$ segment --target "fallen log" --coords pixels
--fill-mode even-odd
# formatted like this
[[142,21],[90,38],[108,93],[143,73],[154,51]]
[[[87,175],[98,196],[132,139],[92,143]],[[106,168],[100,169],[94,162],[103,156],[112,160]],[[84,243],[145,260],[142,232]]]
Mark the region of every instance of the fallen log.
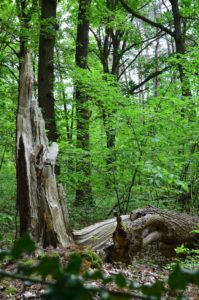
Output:
[[116,214],[116,219],[114,218],[100,222],[80,230],[73,231],[74,239],[76,243],[85,247],[90,247],[94,249],[103,248],[106,242],[112,237],[113,244],[106,249],[107,255],[110,261],[119,261],[130,262],[135,254],[147,246],[155,242],[157,242],[159,249],[163,255],[168,256],[175,254],[175,248],[184,243],[186,246],[195,247],[199,246],[199,234],[192,231],[199,227],[199,217],[176,212],[163,210],[150,206],[145,208],[135,210],[129,215],[120,216]]
[[128,230],[122,225],[120,217],[117,214],[117,226],[113,236],[113,245],[109,254],[113,260],[126,261],[124,262],[130,261],[135,254],[147,246],[155,242],[156,242],[161,253],[166,257],[175,255],[175,248],[183,244],[191,248],[199,246],[199,234],[194,231],[199,225],[199,217],[176,212],[163,210],[150,206],[145,208],[134,211],[130,214],[130,220]]
[[[73,235],[75,243],[81,246],[86,247],[90,247],[95,250],[103,247],[108,240],[111,239],[117,225],[117,222],[115,218],[105,220],[94,224],[84,228],[80,230],[73,230]],[[125,215],[121,216],[123,222],[127,224],[130,222],[130,215]]]

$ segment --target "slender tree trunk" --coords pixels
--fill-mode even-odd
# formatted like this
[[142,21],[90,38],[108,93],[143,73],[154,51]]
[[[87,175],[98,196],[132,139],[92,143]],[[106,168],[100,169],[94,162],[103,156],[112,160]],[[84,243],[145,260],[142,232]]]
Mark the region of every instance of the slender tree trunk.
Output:
[[[159,67],[159,39],[156,40],[155,49],[155,71],[157,74]],[[158,74],[154,79],[154,96],[157,97],[158,97],[158,93],[159,79]],[[159,8],[158,6],[154,6],[154,16],[155,20],[157,16],[157,11]],[[159,31],[158,27],[157,29],[156,27],[156,33],[158,36]]]
[[45,132],[45,125],[42,114],[37,102],[33,97],[33,74],[31,60],[31,53],[25,55],[25,60],[21,66],[20,76],[19,99],[17,121],[17,165],[17,205],[19,210],[20,226],[20,235],[28,231],[37,243],[44,247],[51,245],[55,247],[59,244],[63,246],[69,245],[72,240],[71,237],[67,213],[65,205],[63,189],[61,185],[57,186],[54,170],[56,160],[58,152],[58,146],[55,142],[49,147],[47,138]]
[[39,106],[41,107],[44,118],[46,124],[47,134],[50,141],[57,142],[58,135],[56,127],[55,116],[55,110],[54,87],[54,52],[56,32],[56,14],[57,0],[41,0],[41,23],[40,30],[39,53],[38,81],[38,96]]
[[[176,49],[176,53],[178,57],[178,54],[180,59],[180,55],[184,55],[185,53],[186,48],[185,43],[185,33],[183,33],[183,24],[182,19],[180,13],[179,7],[178,0],[170,0],[171,6],[172,4],[172,9],[174,24],[174,37]],[[191,92],[190,83],[188,78],[185,73],[184,66],[180,63],[178,63],[178,65],[179,75],[182,87],[182,96],[191,96]]]
[[[27,2],[26,0],[18,0],[20,1],[16,1],[16,5],[17,13],[20,23],[20,27],[19,44],[19,51],[18,55],[19,63],[19,74],[20,74],[22,66],[27,50],[27,46],[29,38],[28,37],[27,32],[29,28],[29,23],[31,19],[31,14],[26,12]],[[20,83],[18,80],[18,96],[19,94],[19,89]],[[25,32],[24,30],[25,28]]]
[[[77,172],[82,175],[77,185],[75,205],[89,204],[93,204],[92,189],[91,182],[91,178],[90,149],[90,141],[89,128],[90,112],[88,106],[88,97],[84,86],[79,80],[76,84],[76,107],[77,129],[77,147],[82,149],[82,154],[80,154],[81,157],[77,163]],[[86,70],[88,67],[87,63],[88,57],[89,35],[89,28],[88,11],[91,1],[92,0],[79,0],[78,23],[77,28],[76,51],[76,56],[75,58],[77,67]]]
[[[62,86],[63,86],[61,94],[63,100],[64,112],[65,116],[66,136],[67,141],[70,143],[72,142],[72,129],[69,122],[69,114],[67,106],[67,99],[64,86],[64,81],[61,67],[61,63],[60,58],[59,58],[61,54],[59,53],[58,49],[56,49],[57,59],[57,64],[59,76],[59,79]],[[72,121],[71,122],[72,124]]]

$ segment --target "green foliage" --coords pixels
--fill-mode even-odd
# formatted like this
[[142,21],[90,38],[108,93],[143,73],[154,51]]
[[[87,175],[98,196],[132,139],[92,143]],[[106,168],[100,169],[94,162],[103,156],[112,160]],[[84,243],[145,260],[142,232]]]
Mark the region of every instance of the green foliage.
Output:
[[[7,272],[0,268],[0,280],[6,277],[14,279],[18,279],[32,283],[41,283],[47,287],[46,291],[42,297],[45,299],[63,300],[69,297],[72,300],[95,299],[96,295],[98,295],[99,299],[125,299],[132,299],[132,297],[136,297],[135,291],[142,292],[142,295],[148,299],[161,299],[161,298],[167,290],[164,283],[159,281],[150,286],[142,286],[126,279],[124,275],[120,273],[113,276],[105,276],[102,271],[97,270],[93,272],[88,271],[81,275],[80,274],[82,262],[82,259],[79,255],[73,254],[66,266],[62,267],[59,261],[59,257],[52,257],[44,256],[36,265],[20,264],[18,266],[17,272]],[[199,271],[192,271],[185,269],[178,265],[176,266],[169,276],[168,281],[169,289],[179,291],[177,290],[183,291],[189,283],[199,286]],[[16,244],[12,250],[7,252],[8,257],[11,259],[19,258],[25,251],[31,253],[35,249],[34,244],[26,234]],[[120,291],[110,290],[106,285],[111,282],[115,283],[118,288],[125,288],[125,291]],[[89,283],[93,280],[98,281],[100,287],[92,287]],[[16,289],[12,290],[10,293],[16,293]],[[1,255],[0,260],[4,259]],[[34,277],[36,273],[38,277]]]
[[199,271],[193,271],[187,270],[181,267],[179,266],[181,265],[176,265],[175,269],[173,271],[170,275],[168,281],[169,284],[172,289],[186,290],[185,289],[189,282],[190,283],[197,284],[195,285],[199,286]]
[[85,259],[91,263],[91,268],[98,268],[98,270],[101,266],[102,268],[102,262],[103,264],[102,260],[96,252],[95,253],[92,249],[86,248],[88,249],[85,249],[81,255],[82,258]]
[[[75,48],[78,6],[78,1],[71,1],[58,2],[57,21],[59,28],[56,33],[57,41],[55,55],[55,104],[60,146],[59,161],[61,173],[59,177],[67,192],[69,210],[73,226],[81,227],[106,217],[115,205],[122,213],[150,204],[162,207],[181,209],[196,213],[199,208],[199,189],[198,120],[199,102],[198,93],[199,83],[197,72],[199,66],[198,55],[198,38],[199,30],[197,22],[198,1],[180,1],[180,11],[182,18],[186,18],[186,53],[182,55],[174,55],[163,36],[159,40],[161,45],[156,58],[154,54],[157,40],[154,38],[157,32],[155,27],[131,17],[118,1],[110,1],[93,0],[88,15],[91,29],[88,64],[88,70],[82,70],[75,67]],[[29,28],[25,27],[20,17],[19,5],[20,1],[13,2],[1,1],[0,66],[0,175],[0,225],[3,232],[7,232],[5,239],[11,241],[17,221],[15,206],[16,193],[15,164],[15,138],[18,84],[18,72],[20,40],[26,38],[33,49],[33,62],[36,79],[40,18],[39,8],[35,1],[28,1],[25,10],[30,22]],[[78,212],[73,204],[78,182],[84,182],[81,171],[77,171],[77,165],[84,153],[76,145],[76,104],[73,95],[74,82],[81,82],[89,99],[88,105],[91,112],[90,121],[90,146],[91,180],[96,209],[81,206]],[[146,16],[153,16],[154,20],[173,30],[173,18],[171,9],[162,9],[157,1],[132,1],[127,1],[129,6]],[[143,92],[132,94],[132,88],[136,85],[138,77],[144,79],[156,70],[160,70],[168,64],[172,68],[157,77],[158,83],[157,92],[154,84],[156,80],[152,79],[143,86]],[[191,84],[192,97],[182,97],[177,67],[181,63]],[[121,57],[120,62],[120,71],[129,66],[119,80],[111,72],[114,51]],[[101,57],[107,31],[109,35],[108,42],[117,32],[119,48],[114,50],[111,43],[107,53]],[[111,148],[107,146],[107,130],[115,135],[115,145]],[[102,62],[108,54],[109,73],[104,73]],[[47,33],[54,30],[54,20],[49,20],[46,27]],[[114,158],[112,163],[107,166],[107,162],[110,157]],[[102,117],[104,112],[109,116],[106,120]],[[126,46],[128,51],[121,53]],[[129,64],[134,58],[138,59]]]
[[25,252],[28,254],[30,254],[36,250],[34,242],[30,239],[29,235],[26,233],[18,240],[11,251],[11,256],[15,259],[16,259],[20,258],[21,254]]
[[181,255],[188,254],[189,250],[189,248],[185,247],[183,243],[182,245],[176,248],[175,250],[177,255]]
[[182,245],[176,248],[175,250],[178,257],[177,261],[185,268],[194,269],[198,269],[199,265],[198,259],[199,255],[199,250],[197,249],[191,249],[187,247],[183,244]]

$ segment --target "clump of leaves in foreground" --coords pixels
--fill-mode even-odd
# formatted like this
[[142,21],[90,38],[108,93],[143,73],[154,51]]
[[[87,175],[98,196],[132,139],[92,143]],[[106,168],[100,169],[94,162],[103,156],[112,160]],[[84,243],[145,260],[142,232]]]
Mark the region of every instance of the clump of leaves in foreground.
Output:
[[[60,300],[68,299],[73,300],[92,300],[97,295],[99,299],[113,300],[116,299],[131,299],[135,297],[137,299],[161,299],[162,296],[166,291],[164,282],[158,281],[150,286],[139,285],[127,279],[120,273],[114,276],[106,276],[99,270],[92,272],[86,272],[81,275],[81,268],[82,260],[80,256],[76,255],[72,255],[67,265],[62,267],[58,256],[50,257],[43,257],[38,264],[31,266],[24,264],[20,264],[20,257],[24,252],[30,254],[35,251],[35,244],[26,233],[15,245],[11,250],[6,251],[4,250],[0,251],[0,260],[7,259],[16,260],[17,267],[15,272],[7,272],[0,268],[0,279],[7,277],[24,281],[22,282],[28,281],[31,283],[39,283],[46,286],[46,290],[44,295],[42,295],[43,299]],[[183,299],[182,293],[190,282],[199,286],[199,271],[192,271],[184,269],[177,265],[168,278],[168,287],[173,291],[177,290],[178,299]],[[111,282],[121,289],[125,288],[125,292],[124,290],[119,291],[111,290],[106,285]],[[90,283],[93,281],[98,281],[101,283],[99,287],[95,287]],[[137,291],[135,295],[135,290]]]

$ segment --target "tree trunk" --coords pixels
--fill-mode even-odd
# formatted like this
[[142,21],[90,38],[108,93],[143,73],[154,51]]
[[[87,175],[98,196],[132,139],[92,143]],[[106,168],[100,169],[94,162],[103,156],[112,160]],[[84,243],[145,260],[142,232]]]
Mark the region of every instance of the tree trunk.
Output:
[[[77,147],[83,150],[80,158],[77,163],[77,172],[82,175],[77,184],[76,194],[75,205],[80,206],[83,204],[94,204],[92,195],[91,176],[90,149],[90,139],[89,128],[90,112],[88,106],[88,97],[83,85],[80,81],[76,83],[76,107],[77,129]],[[76,51],[76,63],[77,67],[85,70],[88,68],[87,63],[88,56],[89,34],[89,30],[88,11],[91,1],[92,0],[79,0],[78,24],[77,28]]]
[[[109,239],[111,239],[113,233],[114,233],[117,223],[116,219],[114,218],[110,218],[112,219],[105,220],[94,224],[84,228],[80,230],[73,230],[73,234],[75,242],[79,245],[85,247],[92,247],[90,248],[96,249],[103,248],[106,243]],[[125,215],[121,216],[123,222],[128,224],[130,221],[130,215]]]
[[113,246],[109,250],[109,254],[112,260],[117,260],[127,262],[131,260],[133,255],[134,255],[148,245],[157,242],[161,253],[166,256],[171,256],[175,255],[175,248],[183,244],[189,247],[199,246],[199,235],[192,231],[197,228],[199,223],[199,217],[195,217],[188,215],[171,211],[166,211],[149,206],[149,207],[133,211],[130,215],[129,229],[125,229],[122,223],[121,217],[117,215],[117,226],[115,231],[113,234]]
[[[110,261],[117,261],[130,262],[135,254],[154,242],[158,242],[159,248],[163,255],[174,255],[175,253],[174,249],[182,244],[189,246],[199,246],[199,235],[193,232],[194,229],[198,228],[199,221],[199,217],[184,214],[171,211],[167,211],[148,206],[150,207],[135,210],[129,215],[124,215],[120,217],[119,215],[115,214],[116,218],[109,219],[87,227],[81,230],[77,230],[73,231],[74,239],[76,243],[85,247],[92,247],[93,249],[104,248]],[[106,243],[112,236],[113,240],[113,244],[106,249]]]
[[[172,6],[172,11],[174,23],[174,37],[176,49],[176,54],[180,57],[179,55],[184,55],[185,53],[186,48],[185,41],[185,32],[183,32],[183,28],[182,16],[181,18],[179,7],[178,0],[170,0],[170,2]],[[191,96],[190,82],[189,81],[188,77],[185,73],[184,66],[180,63],[178,63],[178,65],[179,75],[182,87],[182,96]]]
[[46,123],[46,126],[48,138],[52,143],[52,141],[56,142],[58,137],[56,126],[55,117],[55,110],[54,87],[54,53],[56,30],[56,14],[57,0],[41,0],[41,21],[40,30],[39,53],[38,81],[38,97],[39,105],[42,110],[43,116]]
[[33,74],[31,60],[31,54],[27,53],[21,69],[19,92],[19,99],[17,121],[17,204],[19,212],[20,224],[20,235],[27,231],[31,234],[32,238],[39,244],[44,247],[51,245],[55,247],[59,244],[66,247],[71,241],[71,236],[67,213],[65,207],[63,192],[63,188],[57,185],[54,170],[56,160],[58,152],[58,146],[55,142],[49,147],[47,138],[45,132],[45,125],[42,114],[38,106],[37,102],[33,97]]

